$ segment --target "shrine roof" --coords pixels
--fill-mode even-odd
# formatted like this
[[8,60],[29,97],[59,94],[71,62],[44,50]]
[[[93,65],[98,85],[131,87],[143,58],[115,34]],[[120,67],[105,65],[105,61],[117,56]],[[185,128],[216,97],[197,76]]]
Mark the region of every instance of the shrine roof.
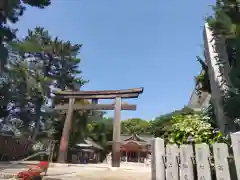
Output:
[[83,140],[82,144],[89,145],[91,147],[93,147],[97,149],[103,150],[103,147],[102,147],[91,139],[92,138],[88,138],[84,140]]
[[89,138],[88,138],[84,141],[88,144],[91,145],[96,148],[99,149],[103,150],[103,147],[102,147],[91,139]]
[[135,134],[131,135],[124,135],[124,134],[120,136],[120,140],[123,142],[126,141],[124,142],[129,141],[135,141],[141,144],[147,144],[145,143],[150,144],[151,142],[151,140],[155,137],[148,135],[139,135]]

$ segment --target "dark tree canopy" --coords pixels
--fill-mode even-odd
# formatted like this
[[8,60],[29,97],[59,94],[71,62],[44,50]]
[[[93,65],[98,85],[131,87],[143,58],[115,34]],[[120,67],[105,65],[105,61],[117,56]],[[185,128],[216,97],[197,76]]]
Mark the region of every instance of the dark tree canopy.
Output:
[[0,15],[0,42],[2,42],[4,40],[8,41],[9,40],[13,39],[14,36],[15,38],[15,30],[12,29],[7,25],[8,21],[12,23],[16,23],[19,19],[19,17],[23,15],[27,7],[26,5],[29,5],[33,7],[44,8],[50,5],[51,4],[51,0],[4,0],[0,2],[0,10],[1,8]]

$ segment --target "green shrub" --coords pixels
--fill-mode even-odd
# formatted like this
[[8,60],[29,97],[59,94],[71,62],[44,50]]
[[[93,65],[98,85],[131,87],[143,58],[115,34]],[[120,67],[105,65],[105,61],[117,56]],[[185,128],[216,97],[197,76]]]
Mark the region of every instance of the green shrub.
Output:
[[196,144],[197,143],[207,143],[211,144],[215,142],[226,142],[227,139],[224,137],[220,131],[217,131],[212,127],[207,118],[205,118],[198,114],[193,114],[195,115],[181,115],[173,116],[171,122],[172,120],[172,126],[165,133],[165,138],[168,143],[185,144],[189,143],[188,142],[188,137],[193,137]]

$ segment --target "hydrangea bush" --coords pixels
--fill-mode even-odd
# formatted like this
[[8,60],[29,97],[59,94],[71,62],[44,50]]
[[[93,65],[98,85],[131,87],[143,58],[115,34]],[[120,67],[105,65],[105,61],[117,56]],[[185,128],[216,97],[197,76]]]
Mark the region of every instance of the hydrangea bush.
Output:
[[193,115],[183,115],[173,116],[172,119],[172,125],[170,129],[165,133],[165,138],[168,143],[185,144],[189,143],[188,142],[188,138],[190,137],[194,138],[194,142],[197,143],[206,143],[211,144],[215,142],[227,142],[227,138],[223,136],[223,134],[219,131],[213,128],[209,122],[208,118],[204,117],[199,114],[195,114]]

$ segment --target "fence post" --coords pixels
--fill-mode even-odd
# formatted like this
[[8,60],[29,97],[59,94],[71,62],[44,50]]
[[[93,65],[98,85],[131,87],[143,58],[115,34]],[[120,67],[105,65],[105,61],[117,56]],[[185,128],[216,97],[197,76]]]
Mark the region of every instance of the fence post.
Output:
[[181,164],[180,175],[180,180],[194,180],[193,169],[193,160],[192,162],[193,154],[193,149],[192,145],[181,145],[180,148],[180,160]]
[[179,172],[178,168],[179,169],[178,165],[179,151],[178,146],[175,144],[169,145],[171,144],[167,144],[166,147],[166,180],[178,180],[179,176]]
[[213,150],[215,166],[216,175],[216,179],[219,180],[231,180],[229,170],[228,158],[229,154],[227,145],[223,143],[214,143],[213,146]]
[[165,155],[165,151],[164,140],[160,138],[154,138],[152,141],[152,158],[151,162],[152,162],[151,170],[152,176],[152,180],[165,180],[165,161],[164,163]]
[[197,172],[198,180],[211,180],[211,173],[210,169],[209,158],[210,153],[209,146],[207,144],[203,143],[201,144],[196,144],[195,146],[196,162]]
[[232,133],[231,136],[232,146],[234,157],[235,164],[237,175],[238,180],[240,180],[240,167],[239,169],[240,165],[240,132],[235,132],[237,133]]

